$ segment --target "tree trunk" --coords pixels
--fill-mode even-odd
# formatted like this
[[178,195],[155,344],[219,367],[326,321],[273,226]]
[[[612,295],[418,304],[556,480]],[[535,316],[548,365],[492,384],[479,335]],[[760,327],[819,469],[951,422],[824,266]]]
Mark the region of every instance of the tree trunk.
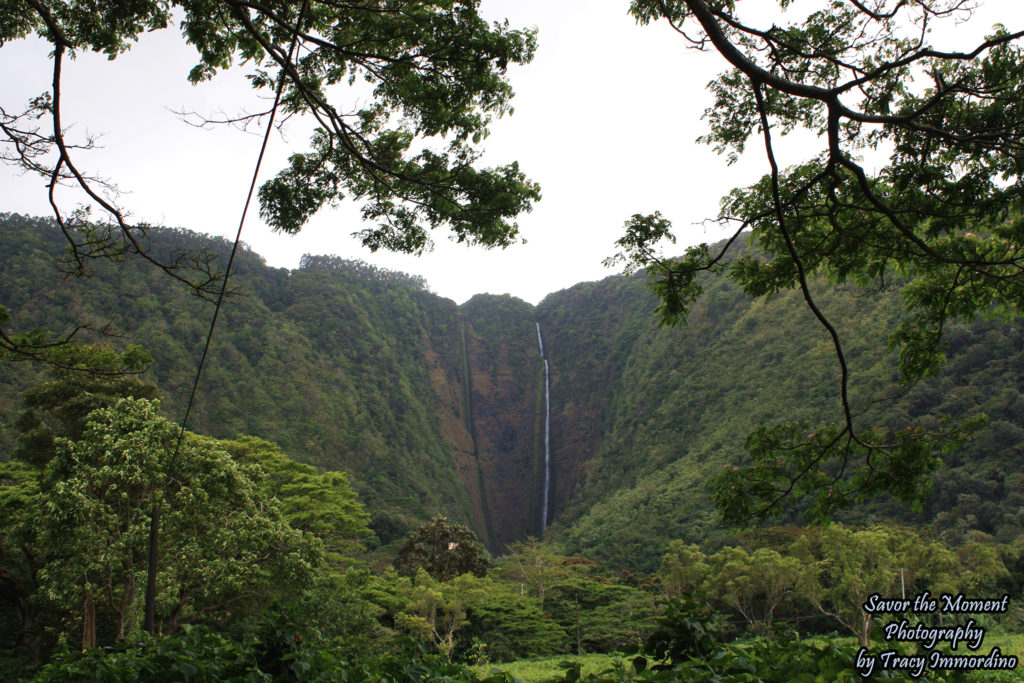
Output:
[[871,615],[865,612],[862,612],[862,627],[859,636],[861,646],[866,648],[870,647],[870,628],[872,619]]
[[95,608],[91,594],[86,594],[83,606],[83,618],[82,651],[92,648],[96,646],[95,615]]
[[154,502],[151,518],[151,523],[149,539],[149,547],[147,573],[147,581],[145,597],[145,609],[144,628],[151,635],[155,635],[155,609],[158,549],[159,521],[159,506]]

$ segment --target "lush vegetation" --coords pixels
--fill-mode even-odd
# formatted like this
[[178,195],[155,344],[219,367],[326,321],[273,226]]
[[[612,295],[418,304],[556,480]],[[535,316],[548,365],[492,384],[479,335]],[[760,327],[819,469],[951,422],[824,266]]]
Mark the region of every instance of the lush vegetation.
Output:
[[[234,280],[241,291],[227,303],[190,422],[195,431],[226,439],[249,434],[281,445],[285,452],[306,463],[348,472],[364,501],[374,512],[373,528],[383,544],[399,539],[438,509],[457,519],[470,520],[469,501],[453,464],[433,403],[424,399],[435,394],[434,384],[457,385],[460,373],[456,306],[423,290],[421,285],[387,272],[370,272],[362,265],[309,257],[305,268],[291,273],[266,267],[257,255],[243,251],[236,259]],[[186,405],[212,307],[178,289],[138,260],[96,265],[96,274],[88,280],[63,280],[53,272],[47,255],[64,249],[58,232],[46,221],[6,215],[0,235],[0,250],[7,268],[0,286],[0,298],[12,310],[12,326],[18,330],[70,330],[84,321],[124,338],[79,332],[81,339],[121,348],[125,341],[143,342],[153,359],[144,376],[165,392],[164,410],[171,419],[180,419]],[[4,413],[0,441],[6,453],[14,447],[20,393],[43,380],[40,370],[27,362],[0,367],[7,391],[0,398]],[[179,231],[153,231],[153,248],[160,253],[207,249],[225,257],[230,245]]]
[[[728,465],[742,466],[749,421],[771,422],[779,411],[800,422],[814,423],[837,394],[830,349],[790,292],[753,304],[728,281],[708,283],[685,328],[658,327],[652,315],[656,303],[640,278],[614,277],[552,294],[535,309],[509,297],[480,296],[460,308],[407,277],[328,257],[310,257],[293,273],[266,267],[254,253],[241,252],[237,265],[241,295],[230,298],[191,422],[195,430],[228,441],[247,434],[275,443],[300,462],[346,473],[371,516],[370,548],[394,547],[416,526],[438,513],[473,529],[492,552],[536,532],[543,442],[543,379],[533,318],[540,321],[552,370],[552,538],[563,542],[565,551],[641,572],[656,569],[663,549],[675,538],[714,549],[728,539],[714,509],[709,482]],[[1024,333],[1019,325],[989,319],[948,326],[944,372],[886,405],[870,402],[897,390],[890,359],[872,353],[870,340],[887,335],[898,321],[896,301],[889,291],[866,296],[820,284],[820,296],[851,343],[847,355],[868,414],[884,412],[902,425],[917,420],[934,427],[984,411],[988,424],[972,441],[948,453],[930,483],[933,493],[917,514],[883,496],[838,517],[849,524],[894,519],[907,524],[930,524],[956,544],[978,531],[1010,543],[1024,527],[1018,459],[1024,447],[1024,405],[1014,370],[1024,361]],[[120,329],[127,338],[92,337],[116,350],[141,341],[154,359],[144,375],[167,395],[162,404],[169,417],[181,416],[197,360],[208,309],[135,261],[100,268],[89,281],[68,280],[55,288],[45,253],[61,249],[60,235],[43,221],[7,215],[0,239],[6,269],[0,292],[20,330],[40,326],[68,330],[83,320]],[[8,392],[0,396],[0,444],[8,454],[15,450],[20,394],[46,379],[39,369],[22,362],[0,368]],[[194,248],[227,251],[227,245],[179,231],[154,232],[154,244],[165,251]],[[783,521],[800,523],[802,509],[792,505]],[[754,251],[734,246],[738,259]]]
[[[534,543],[517,550],[488,573],[490,562],[471,530],[438,517],[410,534],[394,561],[404,575],[391,570],[376,575],[366,569],[362,539],[369,535],[368,519],[342,473],[322,472],[290,460],[276,445],[249,436],[228,442],[184,432],[161,416],[159,400],[134,396],[154,393],[154,387],[116,375],[107,380],[63,372],[28,394],[16,458],[0,465],[0,576],[3,582],[4,673],[26,675],[51,659],[38,673],[39,680],[159,678],[169,671],[185,680],[215,680],[254,673],[306,679],[337,675],[339,670],[388,672],[399,679],[418,665],[431,672],[463,671],[449,662],[494,661],[566,651],[573,632],[577,649],[616,649],[640,641],[646,615],[653,614],[653,596],[608,577],[587,560],[557,556]],[[161,522],[155,638],[141,633],[150,523],[159,510]],[[542,565],[547,575],[522,569]]]
[[[890,351],[901,392],[936,374],[946,360],[945,343],[950,325],[996,316],[1017,320],[1024,312],[1024,257],[1018,248],[1024,236],[1020,101],[1024,32],[997,24],[977,38],[965,32],[942,45],[935,27],[952,28],[971,19],[976,4],[956,1],[822,3],[795,11],[790,0],[778,0],[776,11],[763,14],[739,3],[704,0],[633,0],[630,11],[640,23],[663,22],[687,45],[721,55],[727,70],[708,85],[715,103],[706,111],[707,131],[700,139],[733,162],[751,142],[764,150],[764,175],[748,187],[736,188],[723,199],[717,220],[733,235],[724,244],[689,246],[682,257],[660,254],[659,241],[672,240],[669,221],[659,214],[633,216],[626,224],[619,257],[631,268],[647,268],[663,323],[684,323],[709,280],[722,276],[760,302],[788,293],[813,323],[814,336],[830,354],[833,392],[825,412],[811,421],[777,412],[768,425],[747,423],[747,460],[716,475],[716,503],[731,523],[782,516],[792,498],[801,499],[818,520],[885,494],[917,507],[929,497],[925,484],[947,455],[975,432],[980,414],[939,426],[928,416],[909,416],[898,410],[872,411],[880,397],[850,364],[852,351],[866,339],[843,329],[844,310],[829,299],[835,291],[897,290],[895,321],[867,341],[875,356]],[[759,248],[755,254],[730,254],[729,245],[747,237]],[[784,138],[796,129],[811,134],[797,146]]]
[[[518,237],[513,219],[540,196],[516,165],[481,169],[478,146],[492,118],[510,110],[506,68],[533,57],[534,33],[482,21],[475,0],[394,3],[272,2],[268,5],[142,1],[96,11],[73,2],[12,4],[0,22],[0,44],[34,35],[52,45],[53,88],[18,111],[0,110],[5,162],[84,192],[86,204],[65,211],[52,193],[53,220],[0,214],[0,358],[0,675],[38,680],[517,680],[501,663],[574,654],[552,681],[856,681],[883,647],[906,660],[875,672],[891,679],[918,678],[926,654],[956,654],[957,644],[890,633],[905,615],[924,627],[973,624],[978,652],[986,635],[1019,644],[1024,624],[1024,477],[1018,464],[1024,444],[1022,309],[1021,34],[999,28],[965,52],[937,52],[926,45],[928,23],[970,12],[966,2],[838,3],[761,31],[731,1],[633,0],[630,10],[641,23],[664,19],[696,48],[714,47],[734,69],[714,82],[707,143],[736,156],[756,130],[763,138],[770,174],[727,197],[719,219],[736,227],[733,239],[667,259],[655,250],[671,226],[659,213],[628,220],[620,258],[651,278],[617,277],[554,294],[536,308],[508,296],[480,295],[461,307],[431,294],[422,280],[329,256],[306,256],[295,272],[270,269],[243,249],[190,432],[176,423],[191,382],[227,243],[128,222],[112,186],[78,169],[78,152],[94,141],[69,141],[61,116],[62,63],[80,50],[119,56],[140,34],[178,22],[200,58],[189,79],[202,82],[239,59],[289,116],[309,112],[318,123],[310,148],[259,190],[262,216],[276,229],[293,232],[343,194],[362,202],[365,246],[418,253],[430,246],[429,229],[448,227],[459,241],[506,247]],[[773,133],[808,127],[826,144],[819,155],[787,170],[777,167]],[[540,334],[553,375],[552,487],[540,469],[546,370],[541,373]],[[373,85],[372,101],[357,112],[327,100],[333,85],[362,79]],[[926,670],[930,681],[1019,680],[1017,671],[962,673],[942,663]],[[792,525],[735,533],[716,519],[711,499],[729,522],[775,516]],[[916,607],[926,595],[972,603],[963,611]],[[882,147],[890,159],[870,178],[859,155]],[[95,277],[54,286],[53,259],[70,275]],[[604,669],[583,671],[587,653],[601,653]],[[551,527],[537,512],[551,493]]]
[[[778,415],[807,425],[805,437],[838,399],[834,360],[828,338],[816,332],[814,320],[801,309],[798,292],[781,292],[770,300],[751,302],[731,281],[707,281],[703,297],[691,308],[686,327],[659,327],[652,314],[656,302],[635,278],[611,278],[549,295],[537,308],[548,335],[552,368],[553,432],[557,514],[555,534],[568,549],[619,565],[653,570],[661,549],[674,538],[713,546],[724,542],[710,482],[726,468],[747,464],[750,424],[772,424]],[[815,281],[815,292],[848,342],[847,360],[866,419],[883,415],[901,429],[916,420],[934,429],[982,411],[988,423],[972,440],[947,453],[925,486],[934,491],[917,513],[883,495],[835,517],[848,523],[893,519],[909,524],[935,524],[939,532],[959,543],[975,530],[1009,543],[1021,533],[1019,460],[1024,432],[1017,368],[1024,346],[1021,324],[990,320],[948,326],[947,366],[934,378],[901,395],[895,376],[894,357],[872,352],[872,341],[887,336],[899,321],[896,296],[886,290],[867,295]],[[803,524],[806,504],[794,503],[786,506],[782,520]],[[754,252],[748,247],[733,247],[735,259]]]
[[[513,674],[533,680],[706,680],[819,681],[855,680],[859,647],[924,652],[919,646],[884,641],[881,626],[898,615],[868,615],[862,608],[869,594],[957,593],[1016,596],[1005,613],[971,615],[986,631],[983,654],[997,641],[1007,654],[1017,654],[997,635],[1024,627],[1024,610],[1018,600],[1024,583],[1024,545],[979,537],[955,548],[904,526],[767,529],[733,538],[733,544],[711,554],[677,540],[669,547],[657,572],[643,576],[611,571],[586,558],[566,556],[533,538],[512,546],[489,566],[458,551],[464,543],[478,559],[484,553],[466,528],[436,518],[408,537],[398,571],[372,572],[361,566],[358,541],[367,521],[339,481],[292,463],[269,443],[249,440],[233,444],[189,436],[191,453],[175,459],[175,479],[163,492],[168,521],[189,514],[188,530],[166,522],[165,556],[191,560],[182,566],[168,559],[161,574],[159,636],[139,633],[138,596],[125,600],[146,535],[119,533],[116,523],[91,531],[123,541],[82,544],[83,534],[37,542],[51,529],[76,521],[37,507],[63,495],[45,480],[64,456],[89,450],[101,431],[121,439],[104,454],[132,464],[135,447],[168,431],[148,400],[121,399],[89,414],[82,440],[57,439],[55,458],[40,480],[34,467],[18,461],[4,465],[0,498],[4,578],[19,575],[31,591],[13,611],[4,606],[3,672],[43,680],[408,680],[448,677],[457,680],[513,681]],[[97,473],[144,482],[131,468],[98,467],[67,478],[82,503],[93,507],[127,500],[145,488],[77,486],[79,478],[97,482]],[[1013,672],[959,674],[930,670],[928,680],[1019,680]],[[191,487],[183,472],[203,470],[198,463],[221,468],[218,487],[204,480]],[[264,499],[261,509],[243,513],[232,486]],[[85,578],[105,564],[113,584],[93,587]],[[331,538],[346,540],[344,552],[326,553]],[[949,624],[933,613],[915,617],[928,625]],[[70,580],[55,591],[53,564]],[[238,518],[221,531],[203,524],[223,524],[224,518]],[[145,526],[146,510],[129,516]],[[259,553],[268,541],[276,545],[271,555]],[[548,664],[524,664],[542,657]]]
[[[590,674],[571,664],[556,675],[564,680],[682,680],[852,676],[859,647],[880,648],[883,615],[867,616],[860,607],[870,592],[893,596],[924,591],[1013,596],[1009,612],[976,617],[991,635],[1020,632],[1024,555],[1012,510],[1020,494],[1005,475],[1016,416],[993,401],[989,404],[998,432],[951,456],[949,469],[936,474],[937,501],[928,527],[863,525],[893,510],[885,500],[859,511],[859,526],[766,529],[737,536],[693,512],[709,500],[706,482],[684,468],[704,456],[706,470],[718,467],[738,437],[728,432],[730,409],[768,411],[759,386],[782,387],[775,404],[813,412],[815,368],[749,366],[749,384],[707,381],[743,354],[777,353],[773,345],[807,342],[781,328],[801,329],[783,296],[770,306],[750,306],[723,285],[693,315],[694,339],[709,339],[716,356],[678,352],[681,331],[655,327],[646,315],[651,300],[636,279],[614,278],[551,296],[538,310],[555,376],[556,426],[580,415],[599,449],[558,474],[576,486],[575,497],[556,496],[559,531],[543,542],[527,536],[489,552],[466,524],[477,521],[471,509],[460,520],[422,515],[441,490],[454,492],[445,512],[469,508],[458,465],[444,448],[451,429],[490,430],[488,409],[466,411],[465,393],[485,407],[499,390],[536,405],[536,338],[526,305],[506,297],[480,297],[461,311],[402,276],[332,259],[306,259],[304,271],[274,272],[246,253],[241,281],[249,293],[234,304],[264,324],[245,325],[229,311],[220,354],[253,377],[244,389],[222,368],[207,393],[237,402],[200,407],[196,423],[217,428],[212,436],[184,433],[161,414],[174,395],[122,370],[147,363],[147,352],[117,340],[68,346],[64,356],[82,369],[41,371],[28,365],[3,368],[24,390],[9,418],[0,481],[0,570],[5,674],[60,680],[158,679],[171,671],[186,681],[258,676],[282,679],[384,678],[506,679],[492,670],[515,660],[603,653],[606,664]],[[185,325],[191,301],[174,298],[144,314],[147,299],[119,277],[132,262],[98,275],[87,292],[68,287],[25,299],[21,311],[58,320],[121,309],[132,340],[150,337],[183,356],[155,360],[145,377],[186,382],[184,344],[168,331],[166,317]],[[993,324],[956,329],[949,364],[963,390],[946,395],[927,385],[900,400],[909,414],[933,408],[936,396],[946,410],[1017,391],[998,359],[1013,356],[1016,327]],[[162,519],[154,637],[141,633],[149,526],[156,510]],[[48,237],[46,224],[9,216],[6,249],[23,255]],[[835,293],[836,305],[849,307],[849,325],[883,326],[887,299],[851,299]],[[349,436],[339,472],[316,441],[296,462],[290,449],[332,429]],[[30,258],[3,295],[37,291]],[[286,366],[263,337],[270,333],[293,339]],[[405,477],[432,499],[414,502],[394,484]],[[342,397],[312,378],[323,371],[349,392]],[[367,363],[391,367],[393,382],[376,380]],[[566,451],[572,431],[556,431],[555,453]],[[287,411],[266,398],[273,392],[296,403]],[[335,419],[293,421],[293,410]],[[447,413],[422,398],[447,396]],[[509,432],[504,445],[511,454],[523,445]],[[337,338],[375,340],[336,348]],[[431,447],[438,455],[434,463],[415,457]],[[721,407],[720,422],[704,418],[714,404]],[[236,411],[262,405],[260,419]],[[381,439],[375,459],[365,456],[375,437]],[[601,495],[611,503],[585,506]]]

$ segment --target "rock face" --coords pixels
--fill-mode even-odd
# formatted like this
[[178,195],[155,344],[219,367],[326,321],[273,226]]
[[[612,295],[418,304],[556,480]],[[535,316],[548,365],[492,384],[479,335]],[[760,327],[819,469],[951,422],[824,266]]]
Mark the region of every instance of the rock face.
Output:
[[[668,540],[699,542],[716,534],[717,524],[708,484],[723,464],[744,458],[744,438],[756,424],[787,418],[812,423],[833,419],[837,387],[834,350],[795,292],[782,292],[769,301],[751,301],[727,281],[709,283],[683,328],[659,328],[643,277],[613,277],[552,293],[536,307],[509,296],[478,295],[461,306],[430,293],[420,279],[333,257],[307,257],[296,271],[269,268],[255,253],[241,252],[232,279],[247,295],[231,298],[222,314],[188,428],[219,438],[253,435],[279,443],[291,456],[322,468],[348,471],[382,544],[394,543],[437,512],[472,526],[492,551],[542,530],[545,487],[549,494],[548,530],[566,549],[621,566],[653,568]],[[974,529],[1009,540],[1024,532],[1020,515],[1024,448],[1024,324],[979,321],[949,327],[948,371],[892,404],[871,408],[864,419],[893,425],[939,413],[958,418],[983,409],[992,427],[966,448],[950,455],[933,482],[936,494],[921,517],[960,537]],[[165,394],[164,409],[171,419],[181,419],[212,310],[145,263],[97,264],[95,278],[56,282],[50,255],[64,248],[59,232],[45,220],[0,214],[0,301],[13,315],[4,330],[17,333],[40,327],[65,334],[79,322],[112,323],[155,357],[147,376]],[[892,359],[876,353],[898,316],[897,293],[870,295],[823,286],[818,296],[848,343],[848,357],[861,404],[874,406],[873,397],[892,393]],[[26,364],[0,364],[0,461],[15,443],[19,392],[46,379],[44,371]],[[208,249],[224,258],[231,245],[180,230],[153,230],[157,252]],[[544,363],[536,343],[539,322],[550,372],[550,484],[544,486]],[[863,512],[859,521],[898,516],[885,502]]]
[[[582,284],[550,296],[537,307],[509,296],[477,295],[459,308],[460,400],[461,429],[445,429],[445,435],[472,504],[474,526],[493,550],[501,551],[509,542],[543,534],[545,397],[543,361],[537,343],[537,323],[542,329],[550,376],[550,458],[548,522],[557,522],[567,509],[575,516],[570,504],[585,489],[595,488],[589,470],[619,412],[632,413],[639,406],[617,407],[616,400],[623,391],[623,375],[636,343],[657,328],[653,313],[653,302],[639,282],[618,277],[599,283]],[[449,385],[436,389],[448,397],[456,392]],[[453,420],[448,412],[442,418],[443,425]]]
[[508,543],[539,532],[543,477],[542,363],[534,341],[535,314],[532,306],[518,299],[486,295],[474,297],[460,308],[467,371],[465,393],[469,400],[474,452],[479,469],[485,509],[487,537],[491,548],[502,549]]
[[[192,430],[225,439],[248,433],[281,444],[293,457],[324,468],[346,470],[373,517],[373,527],[383,543],[393,542],[437,512],[470,524],[493,551],[502,552],[506,544],[539,532],[543,452],[543,370],[535,336],[536,310],[526,302],[507,296],[481,295],[461,306],[429,292],[418,279],[335,257],[306,257],[294,272],[270,268],[254,252],[241,252],[231,280],[245,291],[225,305],[189,425]],[[181,417],[212,310],[142,263],[96,264],[95,278],[71,279],[53,288],[54,273],[46,255],[63,249],[62,237],[47,220],[0,214],[0,259],[4,264],[0,303],[13,311],[12,333],[42,326],[59,334],[85,319],[99,326],[108,321],[125,332],[125,340],[148,348],[155,360],[146,377],[165,394],[164,409],[172,419]],[[26,364],[0,364],[0,383],[8,389],[0,398],[0,460],[13,447],[20,392],[47,378],[45,372]],[[223,257],[230,245],[180,230],[153,230],[154,249],[164,251],[207,249]]]

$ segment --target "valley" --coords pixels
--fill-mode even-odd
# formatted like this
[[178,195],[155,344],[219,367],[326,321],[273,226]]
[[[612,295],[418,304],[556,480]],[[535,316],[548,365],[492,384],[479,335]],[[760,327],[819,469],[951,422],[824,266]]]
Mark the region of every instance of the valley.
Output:
[[[469,524],[494,554],[529,536],[542,536],[612,565],[652,570],[670,540],[713,544],[724,532],[711,498],[711,481],[724,465],[743,463],[746,434],[759,423],[836,419],[838,370],[827,339],[791,293],[752,302],[726,281],[713,282],[682,328],[659,327],[642,277],[615,276],[552,293],[536,306],[509,296],[478,295],[461,305],[439,297],[414,278],[331,257],[309,257],[294,271],[269,268],[253,252],[244,252],[235,282],[245,292],[229,299],[190,427],[221,439],[248,434],[278,443],[299,461],[347,473],[371,515],[376,544],[388,547],[436,512]],[[955,539],[977,530],[1008,541],[1021,532],[1019,460],[1024,449],[1024,412],[1018,371],[1024,352],[1024,326],[985,319],[949,329],[948,364],[941,375],[890,402],[878,400],[895,391],[894,358],[872,353],[896,323],[895,293],[862,294],[839,287],[819,294],[847,341],[856,402],[866,417],[895,428],[913,419],[963,418],[984,411],[989,425],[974,441],[948,456],[933,482],[935,493],[919,515],[882,498],[841,516],[849,522],[889,518],[912,524],[932,523]],[[154,357],[145,377],[166,393],[165,410],[171,420],[181,417],[209,306],[132,262],[100,267],[95,278],[60,280],[50,269],[46,255],[62,248],[58,233],[43,220],[4,215],[1,259],[7,265],[0,293],[18,329],[71,327],[82,319],[124,331],[107,344],[141,343]],[[0,445],[11,448],[19,391],[38,380],[40,371],[27,365],[5,366]],[[226,250],[227,244],[181,231],[154,231],[156,248]],[[792,505],[780,520],[801,523],[799,505]]]

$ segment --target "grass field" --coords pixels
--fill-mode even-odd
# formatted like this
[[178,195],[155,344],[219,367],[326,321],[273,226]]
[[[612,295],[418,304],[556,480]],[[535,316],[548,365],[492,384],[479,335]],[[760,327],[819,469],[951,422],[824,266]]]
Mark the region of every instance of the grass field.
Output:
[[[582,675],[594,674],[611,669],[617,665],[631,666],[626,658],[619,655],[599,654],[587,654],[581,656],[565,655],[472,667],[474,672],[481,677],[485,677],[495,670],[501,670],[526,683],[536,683],[562,677],[568,663],[580,662]],[[1016,656],[1021,662],[1015,672],[1004,672],[996,678],[1001,681],[1024,681],[1024,634],[1008,634],[993,632],[987,632],[979,653],[986,654],[994,647],[998,647],[1002,654]],[[985,672],[974,672],[968,679],[974,681],[982,681],[986,679]],[[873,643],[873,650],[881,650],[880,643]]]
[[982,648],[986,652],[994,646],[999,647],[1001,652],[1008,655],[1013,655],[1024,661],[1024,634],[1009,634],[987,633]]
[[[580,662],[582,674],[597,673],[612,668],[616,661],[622,661],[621,656],[604,654],[585,654],[580,656],[564,655],[473,667],[474,672],[480,676],[485,676],[497,668],[527,683],[532,683],[561,677],[566,667],[562,664]],[[629,662],[622,662],[628,667]]]

